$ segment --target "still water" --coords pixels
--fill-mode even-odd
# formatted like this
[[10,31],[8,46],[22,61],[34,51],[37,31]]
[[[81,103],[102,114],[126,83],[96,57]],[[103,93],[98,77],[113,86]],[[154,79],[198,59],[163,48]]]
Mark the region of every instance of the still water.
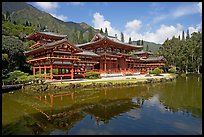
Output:
[[131,134],[149,135],[166,134],[170,135],[191,134],[202,134],[202,76],[200,75],[191,74],[183,77],[179,76],[176,80],[170,82],[154,84],[150,84],[127,87],[122,87],[82,89],[62,91],[63,93],[40,95],[27,95],[20,90],[13,93],[14,94],[8,93],[2,94],[2,134],[38,134],[61,135],[95,134],[100,135],[106,135],[110,134],[114,135]]

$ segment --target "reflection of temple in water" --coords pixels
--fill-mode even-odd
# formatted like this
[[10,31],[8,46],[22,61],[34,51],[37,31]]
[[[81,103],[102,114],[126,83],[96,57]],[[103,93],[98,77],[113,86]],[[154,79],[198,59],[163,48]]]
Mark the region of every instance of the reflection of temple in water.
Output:
[[[145,91],[139,91],[135,92],[134,90],[126,91],[122,91],[118,92],[118,90],[108,90],[106,87],[105,89],[97,91],[90,90],[84,91],[67,93],[55,94],[50,94],[43,96],[36,96],[35,98],[39,100],[40,102],[45,104],[50,108],[46,111],[41,111],[40,108],[35,108],[37,109],[44,115],[45,115],[50,122],[55,126],[59,127],[70,128],[74,125],[79,121],[83,119],[86,115],[87,114],[91,115],[91,117],[95,119],[96,123],[102,122],[106,124],[113,118],[121,114],[122,113],[130,111],[132,109],[139,108],[143,105],[144,99],[143,100],[144,96],[146,98],[150,97],[149,93]],[[132,97],[137,97],[139,96],[141,97],[135,99],[138,101],[132,101]]]

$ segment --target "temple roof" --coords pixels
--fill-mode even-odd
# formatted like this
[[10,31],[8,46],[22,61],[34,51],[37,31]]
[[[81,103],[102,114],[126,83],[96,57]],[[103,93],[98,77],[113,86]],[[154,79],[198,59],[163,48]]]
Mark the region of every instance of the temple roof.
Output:
[[[54,61],[53,64],[57,65],[58,64],[62,64],[62,62],[60,61]],[[63,64],[68,65],[72,65],[72,63],[70,62],[63,62]]]
[[100,34],[96,34],[95,37],[94,35],[95,39],[93,38],[90,42],[76,45],[76,46],[82,48],[83,46],[83,48],[92,46],[93,47],[94,45],[103,44],[103,42],[108,41],[112,43],[113,43],[117,44],[120,48],[125,49],[132,49],[130,50],[136,49],[140,49],[144,47],[142,46],[140,46],[131,44],[125,43],[119,40],[115,37],[111,36],[105,36],[99,33]]
[[140,55],[143,54],[147,53],[148,54],[154,54],[151,52],[147,52],[149,51],[140,50],[142,51],[133,52],[132,54]]
[[164,60],[166,59],[162,56],[158,56],[160,57],[152,57],[144,58],[140,58],[140,60],[147,61],[159,61]]
[[84,52],[74,53],[77,55],[81,55],[94,56],[99,57],[101,56],[93,52],[89,51],[82,51]]
[[55,46],[55,45],[60,44],[64,42],[66,42],[72,47],[78,50],[78,51],[82,51],[82,50],[70,43],[69,43],[67,39],[66,38],[61,40],[60,40],[50,43],[48,43],[44,44],[44,45],[32,50],[24,52],[26,54],[31,53],[37,51],[41,51],[47,49],[48,49]]
[[39,40],[39,37],[43,37],[42,36],[46,37],[50,37],[58,40],[61,39],[65,38],[67,35],[61,35],[56,33],[50,32],[35,32],[31,34],[27,36],[26,35],[26,39],[35,40]]

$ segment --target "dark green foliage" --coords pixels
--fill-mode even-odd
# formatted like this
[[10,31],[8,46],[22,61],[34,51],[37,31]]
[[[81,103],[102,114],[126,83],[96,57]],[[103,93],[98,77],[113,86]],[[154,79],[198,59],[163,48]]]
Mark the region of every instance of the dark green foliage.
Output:
[[146,51],[149,51],[149,46],[147,44],[146,49]]
[[127,43],[131,44],[132,42],[131,37],[129,37],[129,42]]
[[21,70],[16,70],[12,72],[9,72],[8,74],[8,78],[2,81],[8,83],[12,83],[12,84],[17,81],[18,78],[24,76],[28,76],[28,74],[20,71]]
[[182,33],[182,40],[185,40],[184,31]]
[[140,40],[138,40],[137,43],[137,45],[141,45],[140,42]]
[[159,55],[164,56],[166,60],[166,66],[175,66],[178,70],[180,72],[187,72],[185,73],[191,72],[195,72],[200,73],[200,71],[202,67],[202,33],[198,33],[194,32],[191,38],[184,40],[180,40],[177,38],[175,38],[175,37],[170,40],[166,40],[159,51]]
[[121,31],[121,41],[124,42],[124,35]]
[[104,33],[102,27],[100,30],[101,35],[102,34]]
[[101,73],[95,72],[86,72],[85,74],[85,78],[88,79],[95,79],[99,78],[100,74]]
[[108,36],[108,31],[106,27],[105,30],[105,36]]
[[141,44],[142,45],[144,45],[144,41],[142,39]]
[[186,39],[189,39],[190,37],[189,30],[187,30]]

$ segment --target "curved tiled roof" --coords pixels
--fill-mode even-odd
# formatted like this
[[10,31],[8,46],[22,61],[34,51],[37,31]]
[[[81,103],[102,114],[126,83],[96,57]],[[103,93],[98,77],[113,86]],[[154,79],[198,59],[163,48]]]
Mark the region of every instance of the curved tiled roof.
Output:
[[133,54],[146,54],[144,53],[150,54],[154,54],[152,52],[148,52],[148,51],[141,50],[141,51],[134,52]]
[[25,37],[28,38],[29,40],[29,38],[34,36],[35,35],[41,34],[51,36],[62,38],[64,38],[68,35],[61,35],[56,33],[50,32],[35,32]]
[[164,60],[164,57],[162,56],[158,56],[160,57],[152,57],[144,58],[140,58],[140,60],[147,61],[153,61]]
[[100,55],[97,54],[93,52],[89,51],[82,51],[84,52],[74,53],[77,55],[82,55],[95,56],[99,57]]
[[39,33],[48,35],[52,36],[61,37],[65,38],[67,35],[61,35],[56,33],[50,32],[37,32]]
[[64,39],[56,41],[51,43],[47,43],[42,46],[41,46],[38,48],[28,51],[24,52],[25,54],[31,52],[39,50],[44,48],[45,49],[50,47],[64,42],[68,42],[72,47],[77,49],[81,51],[82,51],[82,50],[72,44],[71,45],[65,37]]
[[102,38],[96,41],[91,41],[87,43],[79,44],[75,46],[79,47],[86,46],[96,43],[97,43],[103,40],[103,39],[107,39],[115,43],[116,43],[127,46],[135,48],[143,48],[143,46],[140,46],[131,44],[125,43],[116,38],[117,37],[111,36],[105,36],[99,33],[100,34],[95,34],[98,35],[100,38]]

